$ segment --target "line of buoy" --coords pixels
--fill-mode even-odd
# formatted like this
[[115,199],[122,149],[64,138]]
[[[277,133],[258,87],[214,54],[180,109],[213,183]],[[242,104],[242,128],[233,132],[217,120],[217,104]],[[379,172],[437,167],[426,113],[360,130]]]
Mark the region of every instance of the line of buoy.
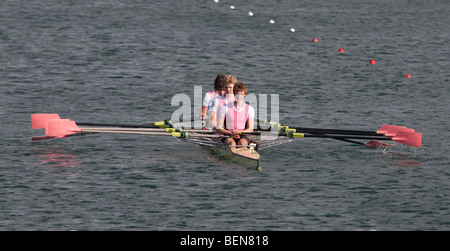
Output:
[[[256,14],[254,12],[250,11],[248,12],[248,16],[252,17]],[[376,61],[373,59],[372,58],[369,62],[369,64],[374,65],[376,64]],[[317,43],[319,42],[318,38],[314,37],[312,40],[312,42]],[[294,27],[291,27],[290,30],[291,33],[295,33],[296,31]],[[343,48],[339,48],[338,51],[340,53],[344,53],[344,49]],[[409,74],[405,74],[405,77],[409,79],[411,78],[411,75]],[[271,24],[275,24],[275,21],[272,19],[270,19],[269,22]],[[233,10],[235,10],[235,6],[234,5],[230,5],[230,9]],[[219,3],[219,0],[214,0],[215,3]]]

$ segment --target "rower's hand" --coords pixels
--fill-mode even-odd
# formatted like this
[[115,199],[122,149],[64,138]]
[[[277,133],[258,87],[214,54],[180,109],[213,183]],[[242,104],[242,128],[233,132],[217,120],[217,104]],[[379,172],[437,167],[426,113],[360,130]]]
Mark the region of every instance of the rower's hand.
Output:
[[231,133],[232,137],[236,139],[240,139],[240,131],[238,130],[233,130]]

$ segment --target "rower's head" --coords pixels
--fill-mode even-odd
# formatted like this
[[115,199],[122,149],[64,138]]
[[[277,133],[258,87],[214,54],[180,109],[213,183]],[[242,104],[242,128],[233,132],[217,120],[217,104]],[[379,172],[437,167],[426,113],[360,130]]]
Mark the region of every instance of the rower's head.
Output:
[[241,82],[238,82],[234,85],[233,90],[233,94],[235,95],[236,101],[239,101],[241,98],[243,100],[247,94],[247,88],[245,84]]
[[235,76],[231,75],[226,75],[225,79],[225,94],[233,94],[233,88],[234,86],[237,82],[237,78]]
[[245,84],[241,82],[238,82],[234,85],[233,90],[234,95],[237,95],[239,93],[243,93],[241,94],[247,95],[247,88]]
[[222,94],[222,92],[225,87],[225,80],[227,75],[225,74],[218,74],[214,82],[214,89],[217,93]]

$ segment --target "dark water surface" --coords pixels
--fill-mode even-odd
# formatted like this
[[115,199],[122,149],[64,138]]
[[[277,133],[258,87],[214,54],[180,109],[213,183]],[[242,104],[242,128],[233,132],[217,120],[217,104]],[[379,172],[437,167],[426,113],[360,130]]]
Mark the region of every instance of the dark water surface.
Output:
[[[450,226],[449,90],[450,69],[449,24],[450,6],[447,1],[358,1],[354,0],[338,1],[255,1],[195,0],[115,1],[34,1],[0,1],[0,123],[1,127],[0,184],[0,230],[449,230]],[[249,94],[280,94],[280,119],[284,124],[308,127],[376,130],[384,124],[404,125],[423,133],[423,148],[416,148],[397,144],[394,149],[376,150],[329,139],[299,139],[292,143],[261,150],[263,169],[260,173],[220,160],[201,147],[163,137],[100,134],[31,143],[30,137],[39,133],[31,131],[30,113],[59,113],[62,117],[80,121],[126,123],[146,123],[170,118],[175,109],[170,103],[174,94],[183,93],[193,96],[194,85],[202,85],[204,92],[210,89],[217,73],[232,73],[249,86]]]

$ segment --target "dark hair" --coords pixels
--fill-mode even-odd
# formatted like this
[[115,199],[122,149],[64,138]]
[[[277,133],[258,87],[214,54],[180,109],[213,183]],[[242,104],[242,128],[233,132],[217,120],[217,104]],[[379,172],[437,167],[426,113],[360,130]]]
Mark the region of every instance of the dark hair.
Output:
[[224,74],[218,74],[216,77],[215,81],[214,82],[214,89],[217,90],[222,90],[225,86],[225,77],[228,75]]

